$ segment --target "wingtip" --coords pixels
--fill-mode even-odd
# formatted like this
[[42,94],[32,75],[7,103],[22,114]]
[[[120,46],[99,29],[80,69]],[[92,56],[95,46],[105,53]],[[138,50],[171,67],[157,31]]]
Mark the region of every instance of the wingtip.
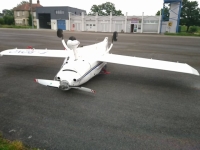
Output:
[[35,79],[34,80],[37,84],[37,79]]
[[200,74],[199,73],[196,69],[192,68],[192,73],[195,75],[199,76]]

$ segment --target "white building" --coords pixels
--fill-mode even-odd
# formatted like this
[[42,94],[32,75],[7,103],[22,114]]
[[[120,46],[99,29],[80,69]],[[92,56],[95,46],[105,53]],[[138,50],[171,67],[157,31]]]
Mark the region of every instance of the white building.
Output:
[[[109,15],[111,16],[98,16],[96,13],[96,16],[89,16],[85,15],[85,12],[81,10],[80,9],[78,14],[77,12],[78,10],[73,9],[76,13],[66,12],[64,10],[65,7],[54,8],[46,8],[42,7],[37,9],[37,25],[38,29],[42,28],[46,28],[43,26],[48,24],[48,29],[51,29],[56,30],[59,28],[65,30],[72,31],[76,31],[109,32],[115,32],[113,31],[128,33],[158,33],[156,34],[168,32],[172,33],[176,33],[175,26],[176,28],[177,24],[173,23],[173,28],[170,26],[171,18],[169,22],[165,22],[161,21],[161,16],[144,16],[144,12],[142,16],[127,16],[127,12],[125,16],[112,16],[112,14]],[[57,11],[53,11],[55,10],[61,10],[58,12],[65,12],[61,14],[61,13],[57,14]],[[44,15],[48,15],[50,17],[45,17]],[[49,13],[49,9],[51,9],[51,13]],[[41,18],[42,14],[44,16]],[[48,9],[48,13],[46,12]]]
[[127,13],[126,16],[112,16],[112,14],[109,15],[111,16],[98,16],[96,13],[96,16],[87,16],[82,13],[82,16],[78,16],[71,13],[69,13],[68,28],[69,26],[71,27],[67,29],[69,30],[80,31],[84,31],[103,32],[115,32],[113,31],[129,33],[133,32],[138,33],[160,33],[160,29],[161,17],[159,16],[143,16],[145,15],[139,16],[127,16]]

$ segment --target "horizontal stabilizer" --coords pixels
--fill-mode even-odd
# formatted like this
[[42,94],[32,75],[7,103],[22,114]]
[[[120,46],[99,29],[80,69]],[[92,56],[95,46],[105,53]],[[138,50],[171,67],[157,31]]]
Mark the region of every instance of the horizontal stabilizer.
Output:
[[141,67],[149,68],[153,69],[157,69],[171,71],[185,73],[196,75],[200,76],[199,75],[198,71],[187,64],[183,63],[173,62],[158,60],[149,59],[136,57],[125,56],[121,55],[111,54],[107,54],[98,58],[98,61],[106,62],[119,64],[126,65]]

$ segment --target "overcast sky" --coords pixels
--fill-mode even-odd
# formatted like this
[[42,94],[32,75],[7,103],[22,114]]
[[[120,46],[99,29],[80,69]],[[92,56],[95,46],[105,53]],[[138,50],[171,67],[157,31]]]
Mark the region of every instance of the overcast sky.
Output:
[[[117,10],[121,9],[123,14],[125,14],[127,11],[129,16],[134,15],[141,15],[143,11],[145,15],[155,15],[157,11],[161,9],[162,8],[163,0],[120,0],[69,0],[40,0],[41,5],[46,6],[68,6],[82,9],[87,11],[87,13],[90,12],[90,8],[95,4],[98,5],[106,2],[110,2],[114,3]],[[11,9],[21,2],[23,0],[1,0],[0,3],[0,11],[1,13],[3,9]],[[34,4],[35,2],[36,4],[37,0],[32,0]],[[200,5],[200,0],[195,0],[199,3]]]

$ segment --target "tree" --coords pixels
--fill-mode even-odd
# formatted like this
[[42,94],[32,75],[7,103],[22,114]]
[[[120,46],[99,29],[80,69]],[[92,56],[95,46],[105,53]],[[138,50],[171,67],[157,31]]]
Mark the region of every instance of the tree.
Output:
[[26,1],[23,1],[21,2],[19,3],[21,4],[17,4],[17,7],[30,2]]
[[[167,7],[165,8],[164,9],[164,14],[169,14],[169,8]],[[156,16],[160,16],[160,9],[158,12],[157,10]],[[161,9],[161,15],[162,15],[163,9]]]
[[[198,2],[196,1],[183,0],[181,10],[181,17],[180,24],[183,25],[187,26],[187,33],[189,30],[190,26],[200,26],[200,8],[198,8]],[[169,20],[165,20],[165,18],[169,18],[169,12],[169,8],[166,7],[164,11],[164,14],[168,14],[168,15],[164,15],[163,20],[167,21]],[[159,10],[156,14],[156,15],[160,15],[160,11]],[[170,8],[170,5],[169,6]]]
[[5,16],[3,17],[4,23],[5,24],[10,25],[14,25],[14,21],[15,23],[14,18],[13,16]]
[[10,10],[6,9],[5,9],[1,12],[3,12],[3,23],[9,25],[13,25],[15,23],[14,18],[14,13],[13,9]]
[[0,18],[0,25],[3,25],[4,23],[4,19],[2,18]]
[[[164,13],[163,17],[163,21],[169,21],[169,14],[170,16],[169,12],[169,8],[168,7],[164,8],[164,12],[162,8],[161,10],[161,16],[162,14],[163,13]],[[160,11],[159,11],[155,14],[158,16],[160,16]]]
[[9,10],[7,9],[5,9],[2,11],[4,16],[14,16],[14,12],[13,9]]
[[[3,16],[3,21],[1,21],[1,24],[3,22],[4,24],[11,25],[15,24],[14,15],[14,8],[9,10],[8,9],[4,9],[2,12],[4,17]],[[26,1],[22,1],[21,3],[17,5],[17,7],[30,2]]]
[[198,31],[198,28],[195,26],[191,26],[193,27],[190,27],[189,31],[190,33],[194,33]]
[[30,12],[29,15],[28,20],[29,26],[32,26],[32,16]]
[[91,13],[90,11],[89,15],[96,15],[96,11],[97,12],[99,16],[109,16],[112,11],[112,15],[114,16],[118,16],[123,15],[121,10],[116,10],[115,6],[114,4],[110,2],[105,2],[107,3],[104,3],[100,5],[93,5],[91,8]]
[[193,1],[183,0],[181,14],[181,25],[186,25],[187,27],[187,33],[189,30],[190,26],[194,26],[199,25],[200,21],[200,8],[198,8],[198,3],[197,1]]

